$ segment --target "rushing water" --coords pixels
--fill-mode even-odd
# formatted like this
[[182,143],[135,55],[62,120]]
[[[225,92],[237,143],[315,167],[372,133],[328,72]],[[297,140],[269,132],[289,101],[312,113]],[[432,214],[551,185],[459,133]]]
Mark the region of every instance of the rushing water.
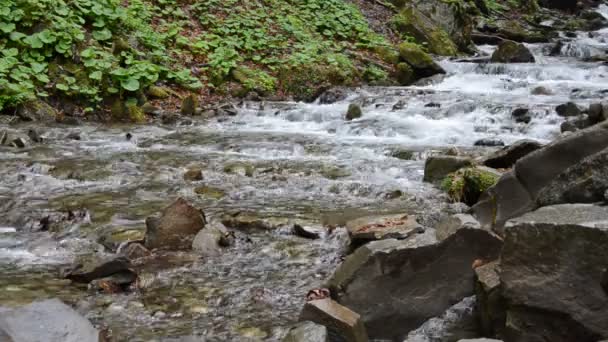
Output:
[[[437,190],[422,182],[424,157],[446,148],[470,149],[477,139],[492,138],[511,143],[524,137],[546,142],[558,135],[562,119],[555,114],[555,106],[571,100],[583,106],[603,98],[608,90],[607,65],[582,61],[607,49],[608,30],[579,34],[563,47],[560,56],[548,57],[550,45],[529,45],[538,60],[536,64],[502,65],[440,61],[448,76],[427,86],[353,89],[348,99],[330,105],[294,103],[243,103],[236,117],[225,117],[175,126],[105,126],[89,124],[78,127],[1,124],[0,129],[16,135],[34,127],[42,132],[46,142],[21,149],[0,147],[0,305],[12,305],[55,295],[73,304],[97,324],[110,327],[117,341],[146,341],[152,338],[198,335],[207,336],[211,340],[278,340],[287,326],[296,320],[307,290],[319,286],[332,273],[344,254],[345,236],[341,228],[314,241],[293,236],[285,223],[275,230],[249,232],[221,257],[203,258],[187,253],[172,255],[159,264],[148,265],[142,271],[152,285],[140,293],[112,295],[95,294],[58,278],[59,268],[72,262],[75,256],[105,250],[98,242],[120,231],[141,237],[145,218],[158,212],[178,196],[188,198],[215,220],[223,213],[242,211],[283,222],[297,220],[313,226],[342,223],[349,218],[367,213],[404,211],[414,213],[430,223],[446,206]],[[37,232],[41,219],[50,215],[61,215],[70,210],[83,214],[78,220],[57,232]],[[437,341],[442,320],[438,318],[411,334],[412,341]],[[182,180],[183,171],[192,166],[202,167],[205,180],[193,183]],[[533,117],[530,124],[515,123],[510,113],[518,107],[530,108]],[[353,102],[363,105],[363,118],[350,122],[343,120],[347,108]],[[412,161],[391,157],[391,152],[405,149],[413,152]],[[203,185],[215,189],[214,196],[196,194],[194,189]],[[532,95],[532,90],[540,85],[550,90],[552,95]],[[65,138],[74,130],[82,135],[79,141]],[[491,52],[494,47],[482,45],[481,51]],[[448,322],[453,322],[453,314],[446,313]],[[454,312],[467,311],[457,306]]]

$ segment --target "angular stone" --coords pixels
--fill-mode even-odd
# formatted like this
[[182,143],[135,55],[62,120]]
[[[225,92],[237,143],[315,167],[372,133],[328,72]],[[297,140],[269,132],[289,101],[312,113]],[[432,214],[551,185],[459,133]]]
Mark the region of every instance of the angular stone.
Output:
[[100,334],[89,321],[80,315],[73,309],[57,299],[51,299],[32,303],[26,306],[18,308],[6,308],[0,307],[0,340],[10,342],[34,342],[38,341],[51,342],[96,342],[101,341]]
[[460,169],[466,167],[473,165],[471,158],[465,157],[441,155],[442,156],[433,156],[428,158],[425,163],[424,182],[434,182],[443,180],[447,175]]
[[312,322],[307,321],[300,323],[290,330],[287,335],[282,341],[285,342],[328,342],[328,332],[326,327]]
[[223,244],[225,244],[225,238],[228,231],[221,223],[216,223],[207,226],[198,233],[194,239],[192,245],[192,250],[204,256],[219,256],[222,252]]
[[416,221],[416,217],[412,215],[402,214],[396,215],[372,216],[355,219],[346,223],[346,227],[350,235],[352,244],[357,246],[374,240],[393,239],[402,240],[423,232],[424,228]]
[[321,237],[323,230],[316,227],[307,226],[295,223],[293,227],[293,233],[298,236],[309,239],[318,239]]
[[541,148],[543,145],[533,140],[523,139],[525,140],[520,140],[494,153],[485,159],[482,163],[486,166],[497,169],[510,168],[520,159],[529,154]]
[[329,341],[362,342],[368,342],[368,337],[360,315],[347,308],[328,298],[326,299],[316,300],[306,303],[300,315],[300,321],[310,321],[324,326],[328,329]]
[[568,203],[592,203],[604,200],[604,195],[608,187],[608,148],[586,158],[580,162],[565,170],[540,191],[537,201],[539,206],[545,206],[553,204]]
[[103,256],[94,255],[83,257],[77,261],[68,269],[64,271],[64,277],[75,282],[82,283],[90,283],[92,280],[104,278],[120,272],[126,272],[135,273],[131,269],[131,263],[127,258],[120,256],[113,255]]
[[409,240],[384,240],[371,242],[361,247],[351,254],[337,270],[329,281],[328,286],[339,302],[355,310],[361,314],[371,338],[401,340],[411,331],[430,318],[440,315],[455,303],[473,294],[473,270],[471,266],[476,259],[491,261],[497,259],[503,242],[498,237],[486,231],[479,229],[463,228],[440,243],[418,240],[419,236]]
[[465,228],[470,228],[477,229],[482,228],[480,224],[473,216],[466,214],[455,214],[455,215],[444,217],[439,223],[436,228],[436,233],[438,241],[444,240],[455,233],[460,229]]
[[598,152],[608,147],[608,124],[601,123],[586,130],[580,131],[558,140],[518,160],[515,167],[515,172],[518,179],[521,183],[528,191],[533,198],[536,198],[540,190],[549,184],[554,178],[565,170],[588,156]]
[[479,327],[484,336],[502,336],[504,332],[505,321],[506,317],[506,304],[500,290],[500,280],[499,275],[500,265],[498,261],[488,263],[475,268],[476,281],[475,292],[477,299],[476,305],[479,319]]
[[350,104],[346,113],[345,118],[347,121],[351,121],[362,117],[362,111],[360,106],[356,104]]
[[506,325],[508,340],[585,341],[595,341],[608,337],[608,297],[602,287],[602,280],[607,271],[608,249],[608,207],[586,204],[564,204],[542,208],[509,221],[506,225],[505,242],[501,258],[501,269],[500,274],[503,295],[509,304]]
[[182,198],[179,198],[170,206],[164,209],[160,218],[150,217],[146,220],[146,225],[147,229],[145,243],[146,248],[151,249],[156,249],[160,248],[167,249],[189,249],[196,234],[205,227],[206,222],[203,212],[195,208]]
[[141,258],[146,257],[151,255],[151,252],[141,244],[139,243],[129,243],[121,252],[121,254],[128,258],[130,260],[138,259]]

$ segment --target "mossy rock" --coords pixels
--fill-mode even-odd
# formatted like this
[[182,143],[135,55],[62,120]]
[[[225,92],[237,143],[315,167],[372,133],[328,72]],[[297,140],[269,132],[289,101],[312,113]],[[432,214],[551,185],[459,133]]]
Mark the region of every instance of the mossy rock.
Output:
[[396,64],[396,78],[400,85],[409,85],[413,83],[416,79],[415,73],[412,67],[408,64],[404,62]]
[[141,107],[140,107],[135,103],[127,103],[126,107],[130,121],[136,123],[143,123],[146,121],[146,117],[144,112]]
[[226,194],[224,190],[217,188],[206,186],[203,186],[195,188],[195,193],[199,195],[217,200],[218,200],[226,196]]
[[43,101],[36,99],[27,101],[18,106],[17,111],[17,115],[21,120],[26,121],[47,121],[54,120],[58,113],[55,109]]
[[442,182],[441,187],[455,202],[462,202],[470,206],[472,206],[477,203],[482,193],[483,193],[498,182],[501,175],[497,171],[483,167],[472,167],[459,170],[446,176]]
[[198,106],[198,99],[196,95],[192,94],[183,99],[181,109],[181,114],[183,115],[192,116],[196,114],[196,110]]
[[414,37],[420,43],[426,44],[429,51],[438,55],[453,56],[458,53],[458,49],[456,45],[451,39],[447,32],[430,20],[423,14],[414,7],[407,7],[400,11],[393,19],[393,23],[397,30],[402,33]]
[[[437,74],[446,73],[437,63],[436,64],[430,55],[423,51],[421,47],[416,44],[408,42],[404,42],[399,45],[399,53],[401,61],[407,63],[412,69],[414,79],[418,79],[432,76]],[[399,72],[403,73],[403,80],[406,80],[407,73],[407,69],[401,66]]]
[[253,177],[255,172],[255,166],[252,165],[247,163],[241,162],[232,162],[234,163],[229,163],[225,165],[224,164],[223,170],[225,173],[234,174],[238,174],[243,175],[249,177]]
[[527,47],[522,44],[512,41],[504,41],[499,45],[497,49],[493,54],[491,58],[491,62],[496,63],[534,63],[535,59],[531,52],[529,51]]
[[351,121],[362,117],[363,115],[362,111],[360,106],[356,104],[350,104],[347,111],[345,118],[347,121]]
[[415,160],[415,154],[413,151],[409,150],[404,150],[398,149],[400,150],[395,150],[390,153],[390,156],[397,159],[404,160]]
[[158,86],[151,86],[148,90],[147,95],[152,98],[161,99],[165,99],[169,97],[170,97],[171,92],[169,88]]
[[232,70],[232,77],[243,86],[246,91],[254,91],[262,95],[267,95],[273,92],[276,88],[277,80],[264,71],[249,68],[247,67],[241,66]]

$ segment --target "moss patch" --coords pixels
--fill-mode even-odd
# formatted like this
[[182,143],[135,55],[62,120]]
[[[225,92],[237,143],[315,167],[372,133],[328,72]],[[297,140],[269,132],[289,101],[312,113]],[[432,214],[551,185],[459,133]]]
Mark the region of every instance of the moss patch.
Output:
[[478,201],[481,194],[497,183],[500,176],[490,171],[479,168],[465,168],[450,174],[443,179],[441,187],[450,197],[454,202],[462,202],[470,206],[474,205]]

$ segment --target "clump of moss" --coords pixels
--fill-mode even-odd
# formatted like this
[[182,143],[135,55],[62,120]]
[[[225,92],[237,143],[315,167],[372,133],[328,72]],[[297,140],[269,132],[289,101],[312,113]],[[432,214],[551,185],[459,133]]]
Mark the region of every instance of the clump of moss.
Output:
[[474,205],[479,199],[482,194],[498,182],[499,175],[493,172],[479,168],[472,167],[470,168],[465,168],[452,173],[445,177],[442,182],[441,187],[449,196],[454,202],[462,202],[470,206]]

